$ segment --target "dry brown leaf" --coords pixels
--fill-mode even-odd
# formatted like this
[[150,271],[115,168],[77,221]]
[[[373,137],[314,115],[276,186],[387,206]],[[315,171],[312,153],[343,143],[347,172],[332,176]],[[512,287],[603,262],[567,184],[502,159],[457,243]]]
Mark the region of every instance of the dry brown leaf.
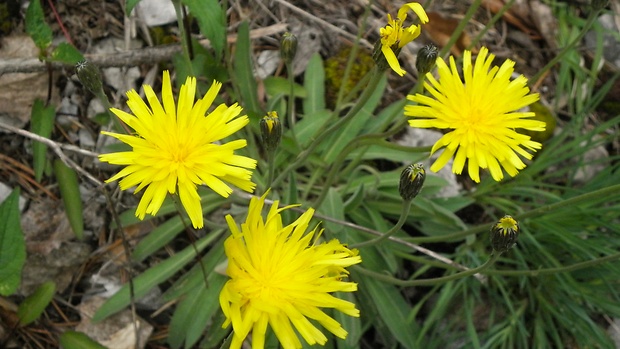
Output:
[[[437,12],[428,12],[429,22],[423,26],[423,30],[427,33],[429,37],[437,46],[442,47],[447,45],[451,36],[458,25],[459,20],[452,18],[446,18]],[[463,52],[471,43],[471,39],[467,33],[463,32],[455,43],[450,49],[452,54],[456,56],[461,56]]]
[[[47,72],[42,72],[38,73],[17,73],[0,75],[0,86],[2,86],[2,93],[0,93],[0,115],[5,114],[6,122],[21,128],[29,121],[33,103],[36,97],[46,101],[48,86],[48,76]],[[0,59],[6,59],[17,58],[22,59],[38,57],[38,50],[29,36],[25,35],[9,36],[1,39],[0,48]],[[56,99],[52,103],[57,104],[58,93],[55,89],[51,96]]]
[[[514,5],[503,14],[502,18],[507,22],[530,36],[531,38],[536,39],[540,38],[540,35],[532,28],[534,19],[532,17],[532,13],[536,14],[536,11],[532,11],[530,7],[526,1],[517,1]],[[499,12],[506,3],[502,0],[484,0],[481,5],[494,14]]]

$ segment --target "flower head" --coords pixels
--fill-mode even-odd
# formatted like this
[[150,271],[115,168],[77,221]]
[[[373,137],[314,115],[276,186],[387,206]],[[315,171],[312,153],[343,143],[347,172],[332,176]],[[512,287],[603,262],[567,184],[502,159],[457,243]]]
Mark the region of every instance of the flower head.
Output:
[[414,2],[404,4],[399,10],[397,18],[393,19],[388,13],[388,24],[384,27],[380,28],[380,34],[381,50],[391,69],[401,76],[405,74],[405,70],[400,67],[397,56],[401,48],[418,37],[421,32],[421,25],[412,25],[408,27],[404,27],[404,23],[407,17],[407,13],[411,10],[415,13],[423,24],[428,22],[429,18],[421,5]]
[[232,234],[225,242],[225,252],[229,259],[227,273],[231,279],[224,286],[220,295],[220,304],[227,319],[223,326],[232,325],[234,333],[230,348],[239,348],[251,330],[253,348],[263,348],[267,326],[270,325],[284,349],[302,348],[297,332],[311,345],[318,343],[322,345],[327,341],[326,337],[310,320],[321,325],[338,337],[345,338],[347,333],[336,320],[323,312],[320,308],[332,308],[350,316],[359,317],[359,311],[353,303],[334,297],[331,292],[352,292],[357,290],[357,284],[341,280],[348,275],[345,267],[362,262],[356,250],[351,251],[337,240],[317,243],[322,231],[317,227],[305,234],[314,211],[309,209],[290,225],[283,227],[280,212],[291,207],[278,208],[278,201],[273,203],[264,221],[261,214],[265,196],[251,199],[246,220],[239,229],[230,215],[226,218]]
[[267,152],[272,152],[276,150],[281,141],[282,127],[276,111],[270,111],[267,115],[262,118],[259,123],[261,131],[262,144]]
[[501,253],[505,252],[511,248],[515,245],[518,238],[519,232],[519,224],[514,218],[509,215],[505,215],[504,217],[500,218],[496,224],[492,226],[490,233],[490,237],[491,243],[493,250]]
[[189,76],[181,88],[176,109],[169,74],[166,70],[163,75],[162,97],[163,108],[152,88],[147,85],[143,86],[148,105],[142,99],[135,90],[129,91],[127,104],[133,113],[133,115],[118,109],[111,109],[119,118],[135,131],[135,135],[129,135],[106,132],[102,133],[116,138],[132,147],[132,151],[104,154],[100,156],[99,160],[126,167],[106,181],[108,182],[123,178],[119,183],[122,190],[137,186],[136,192],[146,189],[136,209],[136,216],[142,220],[146,214],[156,214],[168,193],[177,193],[195,229],[203,227],[203,219],[200,199],[196,186],[204,184],[225,198],[232,192],[229,183],[247,191],[252,191],[256,185],[251,182],[252,169],[256,168],[256,160],[235,154],[233,152],[246,146],[246,140],[242,139],[224,143],[218,142],[244,127],[250,121],[246,115],[239,117],[242,108],[236,104],[229,107],[222,103],[211,112],[206,114],[222,85],[218,82],[214,82],[204,97],[194,103],[196,88],[196,79]]
[[480,181],[479,168],[488,168],[493,178],[499,182],[503,177],[502,167],[510,176],[515,176],[525,165],[518,155],[531,160],[532,155],[528,150],[533,152],[541,148],[541,144],[531,140],[529,136],[518,133],[517,128],[535,131],[542,131],[546,128],[544,122],[529,119],[536,115],[532,112],[517,111],[538,100],[538,94],[528,94],[527,79],[522,75],[511,81],[514,65],[513,61],[507,60],[499,67],[490,68],[495,55],[488,54],[488,49],[483,47],[472,66],[471,51],[465,51],[463,59],[463,68],[464,82],[460,78],[454,59],[450,56],[450,68],[440,57],[437,61],[439,81],[429,73],[424,85],[433,97],[421,95],[407,97],[420,105],[405,106],[405,115],[414,118],[408,122],[412,127],[429,128],[452,129],[436,142],[432,148],[431,153],[445,147],[442,153],[429,169],[436,172],[446,165],[449,159],[455,156],[452,171],[456,174],[461,174],[467,159],[469,176],[476,182]]

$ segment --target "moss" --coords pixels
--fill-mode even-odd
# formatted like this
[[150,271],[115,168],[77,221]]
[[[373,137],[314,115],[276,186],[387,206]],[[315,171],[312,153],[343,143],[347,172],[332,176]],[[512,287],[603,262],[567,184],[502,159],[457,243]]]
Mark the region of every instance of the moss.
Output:
[[[342,80],[351,51],[351,47],[347,47],[334,56],[326,60],[325,65],[326,90],[327,98],[327,103],[330,108],[333,108],[336,102],[338,94],[343,82]],[[364,50],[359,50],[350,73],[349,79],[344,88],[344,96],[347,96],[359,82],[372,68],[375,64],[370,54]],[[356,95],[352,97],[358,97]]]

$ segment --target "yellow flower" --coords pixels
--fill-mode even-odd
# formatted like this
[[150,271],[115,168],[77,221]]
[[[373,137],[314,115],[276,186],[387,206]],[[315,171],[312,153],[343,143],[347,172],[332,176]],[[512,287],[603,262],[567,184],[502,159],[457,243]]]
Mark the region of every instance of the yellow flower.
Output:
[[401,76],[405,74],[405,70],[400,67],[397,56],[401,48],[418,37],[421,33],[421,29],[420,25],[412,25],[406,28],[403,25],[409,10],[413,11],[418,17],[423,24],[428,22],[429,18],[421,5],[414,2],[404,4],[398,11],[398,16],[395,20],[388,13],[388,24],[384,27],[380,28],[381,46],[381,50],[387,61],[391,69]]
[[256,161],[250,158],[233,154],[235,150],[245,147],[247,143],[244,139],[223,143],[218,142],[244,127],[250,121],[246,115],[238,117],[243,109],[236,104],[229,107],[222,103],[210,113],[206,114],[221,87],[221,83],[214,82],[204,97],[194,103],[196,88],[196,79],[189,76],[181,88],[176,109],[169,74],[166,70],[163,75],[162,97],[163,108],[151,86],[144,85],[143,89],[149,104],[145,103],[135,90],[129,91],[127,104],[133,113],[133,115],[118,109],[111,109],[119,118],[135,131],[136,135],[130,135],[107,132],[102,133],[116,138],[132,147],[132,151],[104,154],[100,156],[99,160],[126,167],[105,182],[109,182],[122,178],[119,183],[122,191],[137,185],[136,193],[146,188],[136,210],[136,216],[142,220],[147,213],[155,215],[161,206],[167,193],[178,193],[181,201],[195,229],[203,227],[203,218],[200,197],[197,191],[197,185],[205,184],[224,197],[228,197],[232,190],[229,183],[247,191],[252,192],[256,184],[251,182],[252,169],[256,168]]
[[323,312],[320,308],[332,308],[350,316],[359,317],[359,311],[353,303],[334,297],[330,292],[352,292],[357,290],[357,284],[341,280],[349,275],[345,268],[362,261],[356,250],[350,250],[337,240],[320,243],[316,242],[322,232],[316,227],[305,235],[314,210],[309,209],[290,225],[283,227],[280,212],[291,207],[278,208],[278,200],[272,205],[264,222],[261,214],[266,196],[251,199],[246,220],[239,229],[230,215],[226,218],[232,234],[225,242],[225,250],[228,260],[227,273],[231,279],[224,285],[220,295],[220,305],[227,319],[222,327],[227,327],[232,323],[234,333],[230,348],[240,348],[245,339],[252,330],[252,348],[263,349],[267,327],[270,325],[284,349],[302,348],[297,332],[311,345],[318,343],[322,345],[327,341],[326,337],[312,322],[316,322],[338,337],[345,338],[347,333],[337,321]]
[[428,73],[424,85],[433,97],[418,94],[407,97],[420,105],[405,106],[405,115],[414,118],[408,122],[412,127],[448,129],[452,129],[434,144],[431,153],[445,147],[442,153],[429,169],[435,172],[441,169],[455,155],[452,170],[455,174],[461,174],[467,158],[469,175],[476,182],[480,181],[479,168],[488,168],[494,180],[499,181],[504,177],[502,168],[513,177],[526,166],[518,155],[530,160],[533,155],[526,150],[534,152],[541,148],[541,144],[531,140],[529,136],[515,132],[519,128],[535,131],[542,131],[546,128],[544,122],[529,119],[536,115],[532,112],[518,112],[523,108],[538,100],[538,94],[530,94],[526,78],[522,75],[511,81],[514,64],[512,60],[507,60],[499,67],[490,68],[495,55],[488,54],[488,49],[483,47],[472,66],[471,51],[465,51],[463,59],[463,68],[464,82],[460,78],[454,59],[450,56],[450,68],[440,57],[437,62],[439,81]]

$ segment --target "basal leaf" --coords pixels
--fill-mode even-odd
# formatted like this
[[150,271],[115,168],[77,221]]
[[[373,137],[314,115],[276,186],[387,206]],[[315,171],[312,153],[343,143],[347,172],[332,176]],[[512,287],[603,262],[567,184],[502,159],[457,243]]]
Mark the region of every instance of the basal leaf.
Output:
[[187,6],[198,22],[201,33],[210,40],[211,46],[215,52],[217,57],[221,57],[226,40],[226,19],[225,14],[218,0],[183,0],[183,3]]
[[25,326],[37,320],[51,301],[56,291],[56,286],[53,281],[49,281],[40,285],[35,292],[26,298],[19,306],[17,314],[21,326]]
[[238,36],[236,49],[234,57],[234,72],[235,82],[239,90],[241,101],[245,111],[251,117],[256,118],[263,114],[258,100],[257,89],[257,83],[253,74],[253,65],[251,57],[251,44],[249,34],[249,26],[247,22],[243,22],[239,25],[238,32]]
[[79,51],[72,45],[64,42],[59,44],[51,53],[49,59],[51,61],[60,62],[69,64],[74,65],[79,62],[84,60],[84,58],[80,51]]
[[43,51],[52,43],[52,31],[48,24],[45,21],[45,17],[41,5],[40,0],[31,0],[27,10],[25,19],[26,31],[31,37],[39,49]]
[[[31,131],[36,134],[45,138],[50,138],[53,129],[55,113],[55,109],[51,106],[45,107],[44,103],[41,99],[36,99],[33,105],[31,115]],[[35,174],[35,180],[40,181],[42,177],[47,161],[46,153],[47,145],[37,141],[33,141],[33,166]]]
[[304,76],[304,85],[307,91],[307,95],[303,102],[303,107],[304,115],[307,115],[325,109],[325,73],[322,60],[319,54],[315,53],[309,60]]
[[60,160],[57,159],[54,162],[54,171],[59,185],[59,189],[62,197],[65,208],[65,211],[73,231],[78,239],[82,240],[84,227],[83,218],[83,211],[81,198],[79,190],[79,186],[76,172],[67,166]]
[[26,257],[26,253],[24,237],[20,224],[20,215],[18,206],[19,196],[19,190],[15,189],[0,206],[0,295],[7,296],[12,295],[17,289],[20,283],[22,268]]
[[61,346],[65,349],[107,349],[106,347],[100,344],[85,334],[77,331],[67,330],[60,337],[60,342]]
[[[134,294],[135,298],[139,298],[145,295],[151,289],[160,283],[168,279],[189,262],[194,259],[197,251],[199,252],[211,243],[215,237],[220,236],[215,234],[210,234],[197,241],[194,246],[188,246],[182,251],[164,261],[149,269],[134,279]],[[121,310],[130,304],[130,298],[129,285],[125,284],[117,293],[105,302],[93,317],[92,321],[96,322],[100,321]]]

